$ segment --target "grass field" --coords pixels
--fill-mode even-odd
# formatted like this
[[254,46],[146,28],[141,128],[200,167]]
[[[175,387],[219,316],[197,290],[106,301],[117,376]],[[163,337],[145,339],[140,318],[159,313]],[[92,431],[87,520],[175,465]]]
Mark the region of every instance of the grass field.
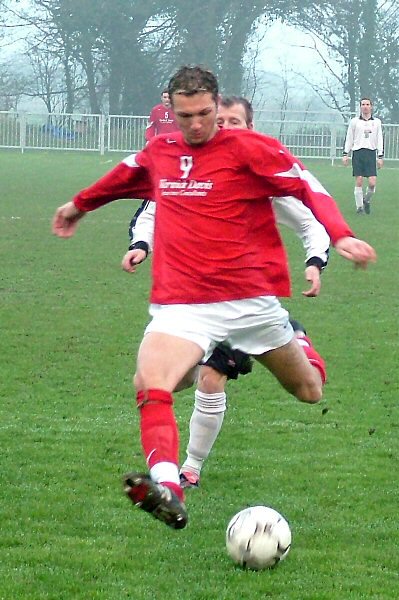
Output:
[[[371,217],[355,216],[351,170],[319,162],[308,165],[336,198],[354,231],[376,247],[379,262],[366,271],[356,271],[333,251],[319,299],[303,299],[303,254],[298,240],[285,232],[292,268],[294,297],[285,303],[294,317],[304,322],[328,365],[329,379],[321,405],[302,405],[282,390],[267,372],[255,366],[254,373],[228,385],[229,406],[224,427],[203,475],[201,488],[186,494],[191,521],[185,531],[173,531],[130,506],[120,487],[124,471],[145,468],[140,449],[137,418],[131,384],[136,352],[147,317],[149,263],[131,278],[118,267],[127,244],[127,226],[136,202],[117,202],[90,215],[71,240],[60,240],[50,235],[50,222],[55,208],[115,165],[119,157],[68,153],[0,153],[0,257],[1,446],[0,591],[1,600],[92,600],[243,600],[250,599],[307,600],[398,599],[399,591],[398,474],[399,470],[398,327],[399,168],[385,168],[380,175]],[[264,503],[282,512],[292,524],[293,544],[289,558],[275,570],[255,573],[233,567],[223,546],[226,525],[233,514],[245,506]],[[176,396],[176,410],[184,452],[193,400],[193,389]]]

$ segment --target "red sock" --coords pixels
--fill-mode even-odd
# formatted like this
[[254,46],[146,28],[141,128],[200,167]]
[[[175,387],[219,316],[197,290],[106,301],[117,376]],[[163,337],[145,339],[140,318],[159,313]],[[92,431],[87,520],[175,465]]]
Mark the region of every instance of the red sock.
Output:
[[319,370],[323,384],[325,384],[327,377],[326,371],[325,362],[321,356],[317,352],[312,345],[311,339],[306,336],[296,338],[303,349],[308,358],[310,363]]
[[150,389],[145,392],[140,390],[137,394],[137,402],[141,416],[141,440],[143,449],[149,468],[160,462],[170,462],[178,465],[179,443],[178,431],[173,409],[173,398],[171,394],[165,390],[155,389]]

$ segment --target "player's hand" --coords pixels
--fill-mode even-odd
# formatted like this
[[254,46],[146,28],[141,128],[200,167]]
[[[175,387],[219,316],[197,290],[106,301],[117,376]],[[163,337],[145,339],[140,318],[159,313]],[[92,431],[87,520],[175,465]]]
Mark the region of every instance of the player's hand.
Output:
[[347,156],[343,156],[342,159],[343,165],[346,166],[348,165],[349,161],[349,157]]
[[356,267],[365,269],[370,262],[376,262],[377,258],[374,248],[364,241],[353,237],[345,237],[338,240],[335,245],[335,248],[339,254],[345,258],[354,262]]
[[59,237],[66,238],[73,236],[76,230],[78,222],[86,213],[79,210],[71,200],[57,209],[53,218],[52,225],[52,232]]
[[380,169],[384,166],[383,165],[384,162],[382,158],[378,158],[377,161],[377,168]]
[[145,260],[147,256],[147,254],[144,250],[140,249],[135,249],[133,250],[129,250],[123,257],[121,265],[124,271],[131,273],[135,273],[137,266]]
[[302,291],[302,295],[309,297],[315,297],[319,295],[321,288],[321,275],[320,271],[318,267],[314,265],[308,266],[305,270],[305,279],[309,282],[311,286],[308,290]]

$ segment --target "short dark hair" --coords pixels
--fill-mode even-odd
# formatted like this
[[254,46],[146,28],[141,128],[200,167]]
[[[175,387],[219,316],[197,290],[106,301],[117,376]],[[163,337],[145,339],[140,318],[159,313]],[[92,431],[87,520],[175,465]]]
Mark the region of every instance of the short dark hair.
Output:
[[362,97],[364,98],[361,98],[359,103],[361,104],[361,102],[366,100],[370,102],[371,105],[373,105],[373,103],[371,99],[367,97]]
[[166,88],[162,90],[161,95],[162,97],[162,95],[167,93],[168,95],[169,93],[169,92],[167,88]]
[[253,113],[254,113],[252,105],[245,97],[237,96],[231,95],[233,96],[226,96],[222,97],[219,101],[219,105],[228,108],[236,104],[242,105],[245,111],[245,119],[248,126],[253,123]]
[[191,96],[199,93],[206,92],[211,93],[213,99],[216,103],[218,99],[218,82],[216,77],[211,71],[200,65],[194,66],[186,66],[181,67],[172,77],[169,82],[168,89],[169,95],[172,101],[174,94],[181,94],[187,96]]

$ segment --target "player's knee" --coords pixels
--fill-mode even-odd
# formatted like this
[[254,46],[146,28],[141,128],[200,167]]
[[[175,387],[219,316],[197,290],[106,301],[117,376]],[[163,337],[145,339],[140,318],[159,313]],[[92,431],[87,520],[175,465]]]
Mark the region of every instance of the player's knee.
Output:
[[322,388],[320,387],[321,388],[307,389],[305,390],[298,399],[302,402],[313,404],[315,404],[319,402],[322,398],[323,394],[322,393]]
[[322,399],[323,393],[323,387],[321,378],[316,372],[316,376],[313,381],[306,382],[298,387],[295,393],[295,397],[302,402],[313,404],[318,403]]
[[178,379],[173,372],[170,377],[162,373],[157,372],[151,369],[142,371],[143,370],[138,369],[133,378],[133,385],[136,392],[141,390],[158,389],[166,390],[170,393],[175,391]]
[[203,366],[200,370],[197,386],[200,391],[205,394],[216,394],[224,391],[225,386],[227,378],[224,374],[214,369],[209,367]]

